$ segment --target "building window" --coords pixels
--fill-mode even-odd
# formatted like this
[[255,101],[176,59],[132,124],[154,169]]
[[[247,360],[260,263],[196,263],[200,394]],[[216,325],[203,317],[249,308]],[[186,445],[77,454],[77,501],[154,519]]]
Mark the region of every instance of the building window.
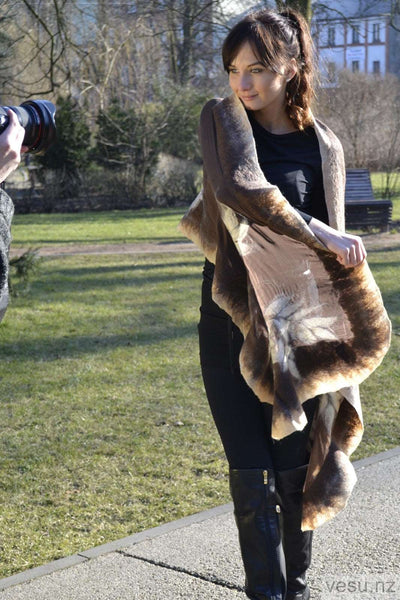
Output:
[[352,72],[355,73],[359,72],[360,68],[359,70],[360,65],[358,60],[353,60],[352,63]]
[[333,27],[329,27],[328,30],[328,45],[331,46],[335,46],[335,28]]
[[352,25],[352,44],[359,44],[360,42],[360,26],[358,25]]
[[380,23],[374,23],[373,26],[373,42],[380,42]]
[[373,61],[373,72],[374,74],[379,75],[381,71],[380,68],[380,62],[379,60],[377,61]]

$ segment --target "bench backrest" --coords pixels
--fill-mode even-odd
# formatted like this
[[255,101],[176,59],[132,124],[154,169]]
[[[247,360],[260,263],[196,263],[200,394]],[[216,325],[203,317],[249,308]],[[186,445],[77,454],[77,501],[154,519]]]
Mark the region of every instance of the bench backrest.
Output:
[[345,202],[356,202],[374,200],[374,195],[371,182],[370,174],[368,169],[346,169],[346,176]]

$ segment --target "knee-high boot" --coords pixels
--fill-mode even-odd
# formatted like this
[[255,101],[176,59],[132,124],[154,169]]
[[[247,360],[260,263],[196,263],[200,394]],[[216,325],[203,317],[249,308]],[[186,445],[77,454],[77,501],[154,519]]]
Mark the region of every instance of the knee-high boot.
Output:
[[282,510],[283,542],[286,563],[287,583],[287,591],[286,600],[309,600],[310,592],[306,580],[306,572],[311,562],[312,531],[301,531],[303,487],[306,475],[307,465],[293,469],[276,472],[276,484]]
[[245,589],[247,597],[253,600],[284,600],[286,588],[285,577],[285,563],[280,531],[280,508],[277,503],[275,488],[275,478],[272,470],[254,469],[232,469],[230,473],[230,486],[234,507],[234,513],[239,535],[239,540],[246,577]]

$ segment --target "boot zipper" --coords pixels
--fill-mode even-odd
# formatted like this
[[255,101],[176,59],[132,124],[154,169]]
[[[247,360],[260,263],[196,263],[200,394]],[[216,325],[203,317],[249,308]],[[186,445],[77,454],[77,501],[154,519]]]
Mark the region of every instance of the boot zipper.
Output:
[[[263,477],[264,485],[268,485],[268,472],[267,470],[263,470]],[[276,503],[275,508],[276,513],[280,513],[281,511],[281,509],[278,503],[277,505]]]

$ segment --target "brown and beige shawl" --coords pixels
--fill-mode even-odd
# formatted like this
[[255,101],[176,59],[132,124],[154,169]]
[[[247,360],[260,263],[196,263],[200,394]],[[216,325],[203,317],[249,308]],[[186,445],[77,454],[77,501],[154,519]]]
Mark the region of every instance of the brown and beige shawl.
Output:
[[[354,268],[344,268],[318,240],[304,221],[277,189],[266,180],[259,166],[251,126],[241,102],[233,95],[227,98],[210,100],[203,108],[200,125],[200,136],[204,165],[203,189],[181,221],[181,230],[197,244],[207,258],[215,264],[213,299],[229,314],[244,336],[240,359],[241,373],[260,400],[273,404],[272,437],[279,439],[305,426],[306,418],[301,403],[316,395],[320,395],[320,407],[313,424],[313,446],[304,490],[303,529],[313,529],[332,517],[345,506],[356,479],[349,457],[360,442],[363,426],[358,386],[382,361],[390,342],[390,325],[379,290],[366,262]],[[320,146],[324,185],[330,225],[340,230],[344,230],[344,198],[345,172],[342,148],[334,134],[320,122],[314,121]]]

